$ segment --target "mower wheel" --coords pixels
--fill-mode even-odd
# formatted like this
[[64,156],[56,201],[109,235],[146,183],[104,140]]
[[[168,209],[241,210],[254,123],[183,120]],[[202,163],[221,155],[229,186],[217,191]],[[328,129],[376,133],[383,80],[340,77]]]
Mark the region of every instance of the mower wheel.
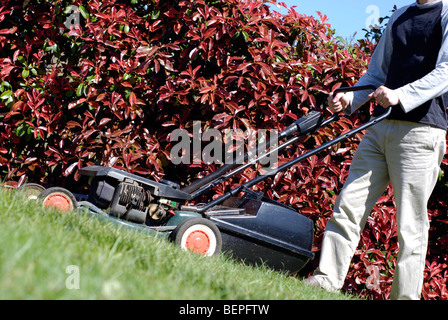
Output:
[[62,211],[63,212],[68,212],[73,210],[77,208],[77,203],[76,199],[72,193],[66,189],[59,187],[51,187],[42,192],[38,197],[43,203],[43,207],[53,207]]
[[18,191],[24,194],[27,200],[34,200],[38,198],[38,197],[45,189],[44,187],[38,184],[34,183],[25,183],[20,188],[19,186]]
[[170,240],[181,247],[182,249],[199,253],[206,256],[211,256],[219,254],[221,252],[222,244],[222,239],[220,231],[214,223],[207,219],[203,218],[190,218],[192,219],[187,219],[178,224],[177,228],[170,234]]

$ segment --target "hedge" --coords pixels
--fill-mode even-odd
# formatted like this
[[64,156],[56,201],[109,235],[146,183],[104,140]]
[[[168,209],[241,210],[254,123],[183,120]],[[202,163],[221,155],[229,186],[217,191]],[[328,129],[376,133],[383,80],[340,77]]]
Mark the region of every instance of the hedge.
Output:
[[[186,184],[216,170],[217,164],[172,165],[170,151],[173,145],[169,135],[176,129],[192,130],[194,121],[200,121],[202,129],[283,129],[313,108],[329,114],[322,105],[328,94],[339,86],[353,86],[366,69],[375,44],[366,38],[353,46],[344,46],[335,37],[325,15],[319,13],[319,19],[305,15],[274,1],[246,0],[121,1],[117,0],[95,1],[19,1],[3,0],[0,6],[0,174],[5,183],[16,187],[27,181],[49,186],[58,185],[76,192],[86,192],[87,185],[78,172],[80,168],[95,164],[115,167],[158,180],[164,178]],[[346,178],[352,156],[362,136],[358,135],[257,185],[255,189],[274,199],[291,206],[315,221],[315,259],[298,276],[306,276],[316,267],[323,233],[338,193]],[[388,299],[398,248],[392,191],[389,187],[379,201],[367,223],[344,286],[345,291],[378,299]],[[430,202],[431,230],[423,295],[424,299],[446,299],[448,237],[447,233],[446,168],[448,161],[445,156],[439,183]],[[281,153],[278,160],[282,163],[357,126],[365,117],[361,114],[334,123]],[[209,198],[216,196],[258,174],[259,168],[252,168],[216,188]],[[368,285],[373,265],[381,272],[378,286]],[[277,4],[288,12],[282,15],[271,8]]]

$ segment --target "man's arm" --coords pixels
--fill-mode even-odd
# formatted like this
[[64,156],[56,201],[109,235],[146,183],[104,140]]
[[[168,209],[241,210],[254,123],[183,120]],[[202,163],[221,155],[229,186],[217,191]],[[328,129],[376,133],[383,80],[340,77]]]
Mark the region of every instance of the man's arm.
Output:
[[[358,86],[367,85],[373,85],[379,88],[385,84],[388,70],[390,64],[393,47],[392,26],[398,17],[410,7],[408,5],[397,10],[392,14],[384,32],[372,55],[367,72],[360,78],[356,85]],[[349,107],[344,111],[348,114],[355,112],[358,108],[365,104],[369,99],[374,98],[369,91],[359,91],[361,92],[347,93],[349,102]]]

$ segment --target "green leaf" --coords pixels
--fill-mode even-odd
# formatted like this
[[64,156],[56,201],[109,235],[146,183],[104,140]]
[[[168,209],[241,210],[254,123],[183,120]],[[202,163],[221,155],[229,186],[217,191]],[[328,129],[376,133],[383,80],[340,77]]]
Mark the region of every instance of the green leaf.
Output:
[[130,29],[130,26],[128,25],[124,25],[124,31],[126,34],[129,33]]
[[10,98],[12,96],[12,92],[13,91],[9,90],[4,92],[0,95],[0,99],[6,100]]
[[22,73],[22,77],[25,78],[27,78],[29,75],[29,70],[27,69],[23,69]]
[[17,60],[25,66],[27,66],[27,62],[25,57],[23,56],[19,56],[18,55]]
[[12,87],[10,83],[6,81],[2,81],[0,84],[0,91],[2,92],[6,89],[12,90]]
[[83,93],[84,84],[83,86],[82,82],[78,87],[76,93],[76,94],[79,98]]
[[151,15],[151,19],[154,20],[158,19],[158,18],[160,14],[160,10],[154,10]]
[[16,128],[15,132],[18,137],[22,137],[26,132],[26,127],[24,123],[23,122]]
[[87,20],[89,17],[89,13],[85,7],[81,6],[78,7],[82,16]]

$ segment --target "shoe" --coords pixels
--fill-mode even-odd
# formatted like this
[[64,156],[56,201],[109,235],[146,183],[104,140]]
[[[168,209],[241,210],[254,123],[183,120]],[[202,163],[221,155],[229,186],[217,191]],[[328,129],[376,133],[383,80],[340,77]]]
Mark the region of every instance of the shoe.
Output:
[[304,281],[305,284],[310,286],[318,288],[322,288],[322,287],[316,278],[317,277],[311,276],[307,278]]

